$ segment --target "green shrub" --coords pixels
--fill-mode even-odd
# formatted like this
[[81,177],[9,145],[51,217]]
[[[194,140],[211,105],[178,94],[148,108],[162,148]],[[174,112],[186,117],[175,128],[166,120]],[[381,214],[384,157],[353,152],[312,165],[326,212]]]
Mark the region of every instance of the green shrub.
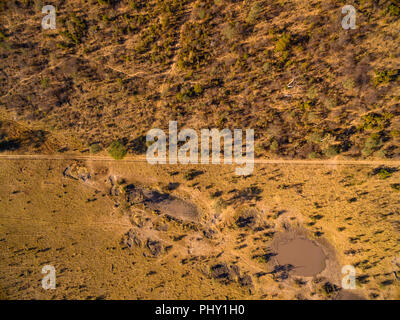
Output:
[[194,92],[197,94],[201,94],[203,91],[203,89],[201,85],[199,84],[195,84],[194,87]]
[[321,290],[321,292],[324,296],[329,297],[333,296],[339,289],[335,284],[331,284],[330,282],[326,282],[326,283],[322,285]]
[[85,35],[87,30],[87,26],[85,22],[82,18],[80,18],[74,13],[70,14],[70,19],[67,23],[66,30],[60,31],[60,35],[62,35],[67,42],[67,44],[62,44],[71,47],[77,45],[81,43],[82,39]]
[[7,39],[7,37],[4,33],[4,31],[3,33],[0,29],[0,41],[3,41]]
[[364,147],[362,151],[362,153],[364,156],[368,156],[370,155],[381,147],[382,145],[381,139],[379,134],[372,134],[366,141]]
[[50,79],[47,77],[43,77],[40,82],[41,83],[41,87],[44,88],[44,89],[48,87],[50,83]]
[[391,173],[388,169],[384,168],[380,168],[377,172],[377,173],[381,179],[386,179],[392,176],[392,171]]
[[222,31],[223,35],[226,39],[231,41],[235,39],[236,38],[238,34],[236,26],[232,23],[230,23],[224,27]]
[[183,102],[188,102],[190,99],[195,97],[199,95],[203,92],[203,88],[202,87],[200,84],[195,84],[194,86],[187,89],[181,89],[180,92],[177,93],[176,97],[178,101]]
[[209,37],[207,29],[207,24],[193,23],[187,23],[184,28],[182,34],[182,47],[179,53],[178,60],[178,67],[182,69],[199,69],[201,65],[209,59],[210,55],[207,49],[209,42]]
[[313,100],[317,97],[318,93],[318,91],[316,87],[314,86],[310,88],[307,93],[307,97],[312,100]]
[[318,154],[317,153],[313,151],[314,152],[309,153],[308,158],[310,159],[314,159],[318,158]]
[[377,71],[375,72],[375,76],[373,80],[375,86],[377,86],[381,84],[386,84],[390,82],[395,80],[397,76],[397,72],[394,70],[385,70],[381,71]]
[[312,101],[308,100],[309,101],[299,102],[299,106],[300,110],[304,112],[308,112],[312,110],[314,103]]
[[129,5],[132,9],[136,10],[139,9],[139,5],[138,2],[140,1],[135,0],[131,0],[129,1]]
[[271,142],[270,146],[270,150],[273,151],[277,151],[279,148],[279,142],[276,140],[274,138]]
[[386,14],[388,14],[392,16],[400,16],[400,7],[393,3],[391,3],[386,10]]
[[270,259],[268,255],[266,254],[264,255],[258,255],[253,258],[259,263],[262,264],[267,263]]
[[373,112],[362,117],[363,123],[360,127],[361,130],[382,130],[389,125],[389,121],[393,116],[392,114],[388,113],[381,114]]
[[95,143],[95,144],[90,145],[90,148],[89,149],[91,154],[95,154],[101,151],[102,149],[100,145]]
[[246,19],[246,22],[250,24],[254,24],[257,20],[260,15],[261,11],[261,6],[259,2],[255,2],[251,7]]
[[330,145],[327,149],[323,151],[324,155],[327,157],[333,157],[339,154],[340,153],[340,149],[338,145]]
[[287,51],[290,45],[291,39],[291,35],[285,33],[279,37],[275,45],[275,51],[278,52],[282,52]]
[[275,45],[275,52],[279,54],[280,56],[280,62],[282,62],[282,63],[286,61],[289,55],[289,51],[291,43],[291,35],[286,33],[285,33],[279,37]]
[[127,152],[127,150],[123,142],[119,141],[113,141],[107,150],[110,155],[115,159],[118,160],[123,159]]
[[323,140],[324,136],[323,133],[319,132],[313,132],[313,134],[312,132],[308,138],[308,142],[309,141],[316,144],[320,144]]
[[343,88],[347,90],[351,90],[355,87],[355,83],[353,79],[349,78],[345,79],[342,83]]
[[198,19],[202,20],[209,17],[209,16],[205,8],[196,7],[197,11],[195,11],[195,13]]
[[391,188],[397,191],[400,191],[400,183],[395,183],[397,184],[391,184]]
[[101,5],[110,5],[110,3],[111,5],[110,0],[98,0],[98,3]]
[[394,138],[400,137],[400,130],[392,130],[390,133],[390,135]]

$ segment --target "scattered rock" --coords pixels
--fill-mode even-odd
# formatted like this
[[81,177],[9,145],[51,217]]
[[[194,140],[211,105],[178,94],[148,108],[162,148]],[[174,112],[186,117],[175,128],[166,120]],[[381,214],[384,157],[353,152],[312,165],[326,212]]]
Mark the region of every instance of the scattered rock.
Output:
[[147,247],[150,251],[151,253],[154,257],[158,257],[161,253],[163,248],[162,244],[160,241],[148,239],[147,242]]
[[63,172],[63,176],[69,178],[76,180],[80,180],[84,182],[88,181],[91,177],[91,175],[87,168],[83,166],[76,163],[74,163],[65,168]]
[[227,265],[224,263],[220,263],[222,264],[218,264],[211,267],[211,276],[215,279],[223,280],[228,282],[233,281],[234,277],[233,276],[234,274],[231,269],[229,269]]
[[155,229],[158,231],[168,231],[168,225],[166,224],[157,225],[159,224],[155,225]]
[[144,197],[142,191],[134,186],[133,184],[129,184],[123,188],[125,195],[126,201],[132,205],[140,203],[144,201]]
[[247,274],[243,275],[243,276],[239,278],[239,284],[244,287],[246,287],[253,288],[254,286],[251,276]]
[[123,245],[127,245],[130,248],[132,248],[134,244],[135,245],[139,247],[142,247],[142,242],[138,236],[133,230],[134,229],[130,229],[124,236],[121,241],[122,246]]
[[231,265],[230,267],[234,275],[238,277],[239,279],[240,275],[240,267],[236,265]]
[[204,236],[209,239],[213,239],[217,237],[216,236],[217,232],[215,230],[211,229],[207,229],[203,231]]

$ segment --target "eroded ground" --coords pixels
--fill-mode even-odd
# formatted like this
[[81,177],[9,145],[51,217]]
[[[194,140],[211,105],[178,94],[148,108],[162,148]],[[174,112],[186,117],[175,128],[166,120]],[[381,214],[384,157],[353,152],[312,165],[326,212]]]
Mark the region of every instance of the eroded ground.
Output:
[[[143,163],[104,161],[37,160],[0,160],[0,278],[1,298],[33,299],[113,299],[118,298],[141,299],[328,299],[362,298],[367,299],[398,299],[400,295],[400,199],[399,195],[400,171],[394,167],[299,165],[257,165],[253,177],[236,177],[232,166],[153,166]],[[341,289],[341,267],[352,264],[357,270],[357,290]],[[57,289],[45,291],[42,287],[43,265],[53,265],[56,269]],[[303,251],[310,264],[301,266],[301,259],[289,257],[293,249]]]

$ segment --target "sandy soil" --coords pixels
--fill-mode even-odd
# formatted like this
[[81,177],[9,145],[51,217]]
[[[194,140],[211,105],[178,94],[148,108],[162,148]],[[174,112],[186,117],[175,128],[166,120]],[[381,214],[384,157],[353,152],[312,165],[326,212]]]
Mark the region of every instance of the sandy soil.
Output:
[[[392,185],[399,182],[399,171],[384,179],[376,174],[376,166],[305,166],[270,164],[257,166],[254,176],[245,178],[234,176],[234,166],[153,166],[139,162],[48,160],[20,160],[0,160],[0,179],[5,182],[0,187],[0,224],[1,270],[0,285],[3,298],[86,299],[130,298],[135,299],[180,299],[189,298],[212,299],[340,299],[345,298],[390,299],[399,298],[399,282],[395,276],[400,269],[397,263],[400,252],[398,235],[399,217],[399,198]],[[306,243],[295,242],[302,251],[317,250],[299,257],[312,257],[310,276],[276,268],[279,255],[292,259],[292,248],[276,249],[275,243],[286,233],[309,238]],[[341,268],[345,265],[354,265],[357,271],[357,288],[353,293],[341,289]],[[57,269],[57,290],[46,291],[41,287],[42,267],[49,264]],[[320,272],[322,262],[321,253],[314,245],[322,249],[326,267]],[[157,201],[145,201],[155,194],[162,195]],[[202,173],[192,178],[189,173],[192,169]]]

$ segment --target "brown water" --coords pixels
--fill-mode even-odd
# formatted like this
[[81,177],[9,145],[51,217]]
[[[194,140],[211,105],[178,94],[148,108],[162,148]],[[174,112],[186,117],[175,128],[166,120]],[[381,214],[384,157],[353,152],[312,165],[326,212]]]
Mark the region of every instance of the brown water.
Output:
[[325,261],[326,257],[321,247],[309,239],[303,238],[293,238],[295,239],[285,240],[277,243],[276,248],[276,259],[280,265],[291,265],[294,267],[293,274],[300,276],[314,276],[324,270],[326,266]]
[[342,290],[339,294],[337,298],[337,300],[365,300],[365,298],[354,293],[347,291]]

